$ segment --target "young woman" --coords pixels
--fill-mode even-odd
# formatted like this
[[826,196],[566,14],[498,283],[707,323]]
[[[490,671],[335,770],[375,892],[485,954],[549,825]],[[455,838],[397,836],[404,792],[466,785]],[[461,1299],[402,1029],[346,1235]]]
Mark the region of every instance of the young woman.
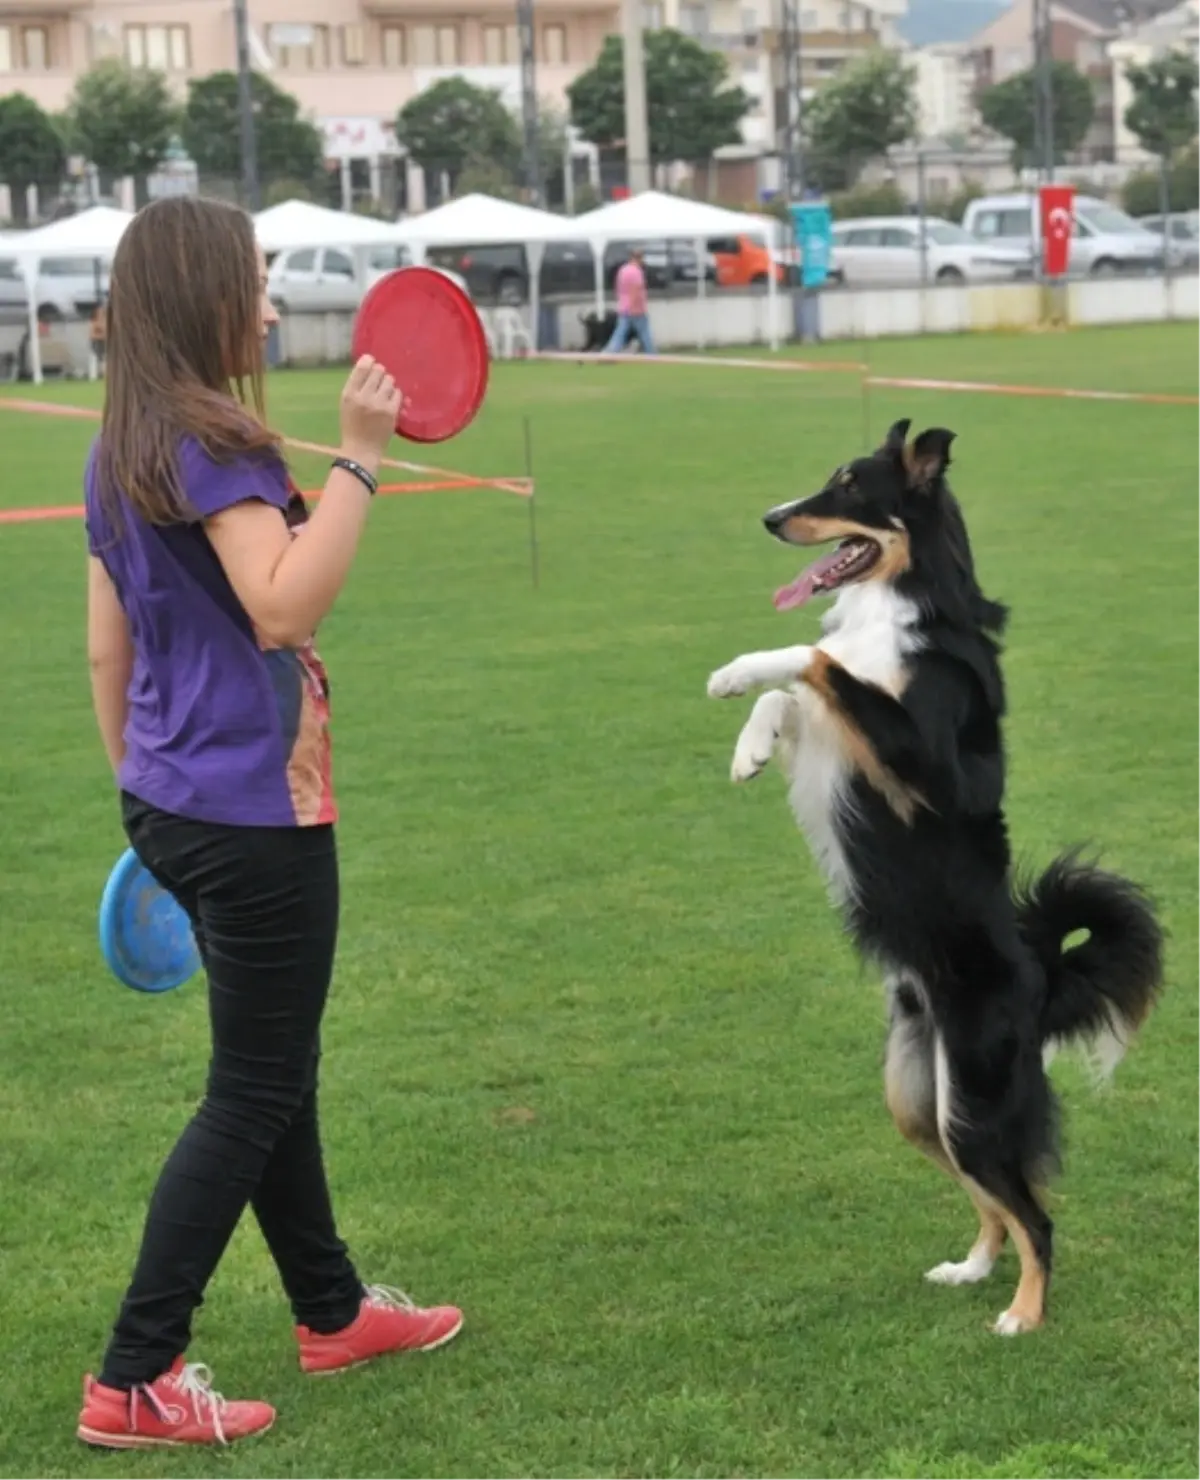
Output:
[[329,738],[329,686],[311,640],[349,574],[401,399],[393,380],[369,357],[355,365],[341,396],[341,448],[312,517],[291,484],[275,436],[262,423],[262,341],[275,319],[249,217],[230,206],[195,199],[168,199],[142,209],[122,238],[111,272],[106,400],[101,433],[87,470],[88,643],[96,719],[118,782],[124,827],[141,860],[190,914],[207,972],[213,1045],[205,1098],[165,1163],[150,1202],[140,1254],[98,1378],[87,1377],[78,1435],[89,1444],[118,1448],[225,1442],[267,1429],[276,1415],[265,1402],[228,1402],[212,1390],[207,1367],[184,1361],[193,1313],[247,1204],[252,1206],[294,1311],[301,1368],[325,1374],[398,1350],[428,1350],[454,1338],[463,1321],[455,1307],[419,1309],[397,1291],[362,1284],[335,1227],[317,1131],[319,1030],[333,968],[339,905]]

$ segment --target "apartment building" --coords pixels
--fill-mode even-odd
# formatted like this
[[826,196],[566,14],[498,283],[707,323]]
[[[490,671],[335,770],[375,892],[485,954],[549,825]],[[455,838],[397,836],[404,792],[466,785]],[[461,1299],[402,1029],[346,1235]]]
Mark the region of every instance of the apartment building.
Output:
[[[253,60],[321,123],[334,156],[353,144],[365,152],[394,150],[388,127],[403,103],[441,77],[457,73],[519,101],[519,61],[515,8],[511,0],[471,0],[463,7],[441,0],[250,0]],[[163,70],[182,93],[187,80],[236,65],[234,20],[228,0],[0,0],[0,93],[22,90],[50,110],[62,109],[79,74],[101,57],[115,56]],[[540,95],[563,104],[565,85],[595,60],[606,35],[620,24],[617,4],[600,0],[555,0],[537,6],[535,45]]]
[[1133,92],[1126,76],[1128,64],[1144,65],[1153,58],[1174,50],[1190,51],[1194,56],[1200,41],[1200,0],[1185,0],[1141,24],[1126,28],[1109,48],[1112,77],[1115,147],[1118,158],[1130,162],[1149,159],[1136,137],[1124,122],[1124,115],[1133,100]]
[[[330,159],[375,161],[397,152],[391,124],[403,103],[444,76],[457,75],[498,90],[515,108],[521,95],[515,0],[249,0],[253,63],[297,97],[303,109],[321,125]],[[51,111],[63,109],[78,76],[100,58],[114,56],[163,70],[181,94],[188,79],[235,66],[235,34],[231,0],[0,0],[0,92],[23,91]],[[776,152],[786,125],[783,0],[643,0],[646,27],[675,27],[727,56],[731,76],[754,100],[740,144],[724,151],[727,166],[748,165],[740,193],[750,198],[764,181],[757,161]],[[893,22],[906,11],[908,0],[785,0],[794,6],[801,39],[801,94],[809,98],[848,61],[872,46],[898,43]],[[620,0],[539,0],[534,11],[538,94],[563,106],[567,84],[594,62],[607,35],[621,28]]]
[[913,50],[908,59],[917,73],[915,88],[919,117],[919,137],[923,140],[943,140],[970,136],[978,129],[978,117],[974,102],[975,73],[965,42],[933,44]]
[[[1082,146],[1084,154],[1095,161],[1116,159],[1120,129],[1110,48],[1121,36],[1177,5],[1179,0],[1054,0],[1051,16],[1051,52],[1056,60],[1068,62],[1087,75],[1092,84],[1096,104],[1093,124]],[[969,43],[976,92],[1033,66],[1033,0],[1017,0]]]

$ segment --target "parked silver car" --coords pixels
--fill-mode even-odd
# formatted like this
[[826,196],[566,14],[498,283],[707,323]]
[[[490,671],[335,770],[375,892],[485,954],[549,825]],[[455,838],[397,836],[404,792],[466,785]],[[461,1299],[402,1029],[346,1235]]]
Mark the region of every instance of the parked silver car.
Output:
[[[1091,196],[1075,196],[1073,229],[1069,252],[1070,273],[1109,276],[1121,273],[1147,273],[1162,269],[1164,257],[1162,240],[1121,210]],[[1039,199],[1032,193],[1012,193],[1007,195],[984,197],[970,202],[964,215],[963,226],[985,248],[1015,247],[1040,256],[1041,246]]]
[[898,216],[894,217],[868,217],[837,221],[833,228],[830,278],[835,282],[855,286],[906,286],[920,284],[924,259],[924,281],[946,285],[1012,279],[1029,270],[1029,250],[1003,246],[984,246],[954,223],[935,217]]
[[[1157,214],[1139,218],[1139,224],[1160,236],[1165,236],[1167,261],[1171,267],[1188,268],[1200,265],[1200,211],[1181,212],[1165,216]],[[1168,224],[1164,230],[1164,221]]]

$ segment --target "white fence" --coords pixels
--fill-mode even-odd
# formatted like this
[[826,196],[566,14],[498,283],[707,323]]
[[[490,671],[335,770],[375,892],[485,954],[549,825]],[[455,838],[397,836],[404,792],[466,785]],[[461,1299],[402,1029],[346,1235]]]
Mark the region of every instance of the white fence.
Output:
[[[1070,282],[1053,297],[1037,284],[1015,284],[829,291],[819,295],[820,336],[830,341],[899,336],[1033,329],[1054,315],[1075,326],[1200,319],[1200,282],[1194,274],[1163,277],[1086,279]],[[665,351],[769,343],[771,302],[765,293],[715,292],[704,299],[675,297],[651,300],[650,313],[656,344]],[[344,363],[349,359],[353,315],[349,313],[285,314],[271,345],[272,363],[293,365]],[[48,325],[42,340],[43,361],[49,375],[84,376],[95,370],[90,361],[87,324],[83,322]],[[480,312],[496,353],[521,352],[531,329],[527,310],[482,308]],[[592,298],[548,304],[543,311],[554,315],[557,344],[543,341],[542,347],[577,351],[586,343],[582,317],[595,309]],[[0,379],[18,374],[25,355],[23,325],[14,323],[6,332],[0,327]],[[782,341],[796,338],[793,295],[781,292],[775,304],[777,338]]]
[[[1111,278],[1071,281],[1052,299],[1048,290],[1034,283],[831,291],[819,295],[820,335],[826,340],[1031,329],[1055,315],[1076,326],[1200,319],[1200,281],[1194,274],[1168,277]],[[650,301],[650,318],[657,346],[666,350],[768,343],[770,339],[770,300],[762,293],[715,292],[704,299],[676,297]],[[352,319],[348,313],[285,316],[279,333],[280,362],[296,364],[344,361],[348,357]],[[594,309],[593,300],[580,298],[546,307],[557,319],[557,348],[580,349],[586,341],[581,317]],[[782,292],[776,303],[776,334],[782,341],[795,338],[795,311],[792,296]],[[515,311],[481,308],[481,317],[501,346],[505,339],[495,315]],[[523,322],[529,330],[528,309]]]

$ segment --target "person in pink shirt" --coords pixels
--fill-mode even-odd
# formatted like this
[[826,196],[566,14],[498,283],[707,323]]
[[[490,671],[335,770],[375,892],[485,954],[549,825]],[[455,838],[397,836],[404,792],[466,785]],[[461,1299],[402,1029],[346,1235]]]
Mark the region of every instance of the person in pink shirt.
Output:
[[636,335],[645,354],[655,354],[655,350],[650,328],[647,307],[647,290],[642,250],[636,249],[618,271],[615,282],[617,294],[618,322],[603,353],[618,353],[624,348],[632,332]]

